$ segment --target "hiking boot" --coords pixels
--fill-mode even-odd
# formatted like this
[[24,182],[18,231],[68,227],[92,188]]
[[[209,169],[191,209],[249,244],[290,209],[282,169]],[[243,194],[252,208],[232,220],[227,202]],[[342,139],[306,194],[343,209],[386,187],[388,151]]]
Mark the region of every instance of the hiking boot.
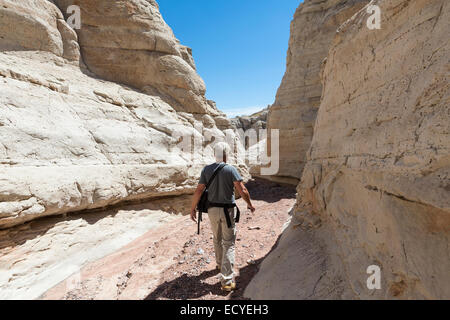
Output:
[[222,290],[227,292],[231,292],[235,290],[236,290],[236,284],[237,283],[233,282],[227,285],[222,285]]

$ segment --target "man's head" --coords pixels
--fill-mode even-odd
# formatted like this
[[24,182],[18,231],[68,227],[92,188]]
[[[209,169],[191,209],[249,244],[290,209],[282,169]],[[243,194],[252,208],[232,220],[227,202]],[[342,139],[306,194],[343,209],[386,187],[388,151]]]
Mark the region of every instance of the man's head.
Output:
[[220,142],[216,144],[214,148],[214,151],[216,162],[224,162],[226,163],[228,158],[230,154],[230,146],[226,143],[224,142]]

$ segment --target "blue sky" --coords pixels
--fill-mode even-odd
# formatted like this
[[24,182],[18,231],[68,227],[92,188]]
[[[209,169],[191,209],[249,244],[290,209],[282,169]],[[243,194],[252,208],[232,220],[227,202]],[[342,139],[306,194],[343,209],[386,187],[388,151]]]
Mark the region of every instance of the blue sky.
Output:
[[215,100],[219,109],[231,116],[242,114],[250,114],[264,108],[274,102],[275,96],[286,67],[286,58],[290,29],[290,24],[296,9],[302,1],[298,0],[201,0],[188,1],[167,0],[158,0],[161,12],[165,20],[171,27],[181,43],[192,48],[198,71],[206,83],[208,99]]

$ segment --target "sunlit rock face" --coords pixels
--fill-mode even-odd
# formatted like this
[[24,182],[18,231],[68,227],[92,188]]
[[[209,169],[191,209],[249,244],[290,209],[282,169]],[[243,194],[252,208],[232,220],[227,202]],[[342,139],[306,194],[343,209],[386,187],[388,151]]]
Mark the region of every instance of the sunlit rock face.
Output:
[[[214,161],[211,139],[225,139],[225,135],[237,140],[229,121],[221,115],[212,102],[203,103],[204,84],[196,73],[189,51],[178,43],[169,27],[165,24],[154,1],[73,1],[81,7],[82,28],[78,30],[80,46],[76,32],[65,22],[62,12],[66,12],[67,1],[53,1],[64,10],[47,0],[19,1],[0,0],[0,18],[0,228],[10,227],[40,217],[68,212],[102,207],[124,201],[189,194],[195,188],[202,165]],[[169,99],[162,91],[184,92],[188,108],[180,107],[181,95],[177,95],[177,101]],[[150,94],[136,90],[150,83],[159,88]],[[196,149],[187,148],[181,141],[189,141],[196,140]],[[238,163],[243,175],[248,177],[244,163]],[[100,80],[98,76],[103,77],[110,81]],[[142,86],[131,81],[141,81]],[[79,46],[83,50],[81,60]]]
[[90,70],[105,79],[130,85],[148,93],[162,96],[178,111],[203,114],[208,113],[216,115],[222,114],[205,98],[206,86],[196,71],[191,49],[180,44],[174,35],[171,29],[165,22],[159,11],[158,4],[153,0],[120,0],[116,1],[102,0],[95,1],[89,0],[54,0],[65,14],[69,6],[75,4],[81,8],[81,27],[78,31],[79,41],[84,61]]
[[298,7],[291,25],[291,32],[287,57],[286,73],[278,90],[275,102],[271,107],[268,117],[268,129],[280,129],[280,170],[276,176],[294,184],[298,182],[301,176],[306,159],[306,154],[310,146],[313,133],[313,128],[321,98],[322,86],[320,79],[320,72],[322,64],[327,55],[334,36],[338,27],[366,4],[368,0],[357,0],[347,1],[331,0],[325,1],[307,0]]
[[[450,27],[450,2],[443,0],[433,1],[380,0],[371,2],[381,9],[381,29],[370,30],[366,24],[371,15],[364,9],[342,24],[333,40],[323,72],[323,94],[314,128],[314,134],[298,192],[298,198],[293,220],[280,245],[263,265],[260,273],[249,288],[248,295],[255,298],[274,297],[270,292],[281,292],[277,288],[290,280],[299,284],[299,290],[292,293],[291,298],[337,298],[331,289],[339,286],[342,298],[383,299],[450,299],[450,252],[450,122],[449,105],[450,101],[449,72],[450,45],[447,40]],[[307,278],[300,276],[297,261],[306,265],[306,261],[323,261],[317,273],[307,269],[304,276],[314,277],[318,281],[308,282]],[[374,290],[367,285],[369,265],[380,267],[380,288]],[[312,239],[321,246],[299,251],[293,243],[306,238],[312,233],[317,235]],[[291,269],[293,276],[285,277]]]

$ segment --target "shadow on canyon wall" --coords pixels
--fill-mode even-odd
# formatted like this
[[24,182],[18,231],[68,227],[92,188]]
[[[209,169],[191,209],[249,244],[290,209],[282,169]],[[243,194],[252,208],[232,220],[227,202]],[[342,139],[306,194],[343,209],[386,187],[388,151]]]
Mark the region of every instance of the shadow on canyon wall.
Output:
[[[283,185],[278,183],[263,179],[259,178],[255,178],[246,184],[247,189],[248,189],[253,200],[259,200],[264,201],[270,203],[275,203],[283,199],[296,199],[296,191],[295,187]],[[264,185],[264,188],[260,187]]]

